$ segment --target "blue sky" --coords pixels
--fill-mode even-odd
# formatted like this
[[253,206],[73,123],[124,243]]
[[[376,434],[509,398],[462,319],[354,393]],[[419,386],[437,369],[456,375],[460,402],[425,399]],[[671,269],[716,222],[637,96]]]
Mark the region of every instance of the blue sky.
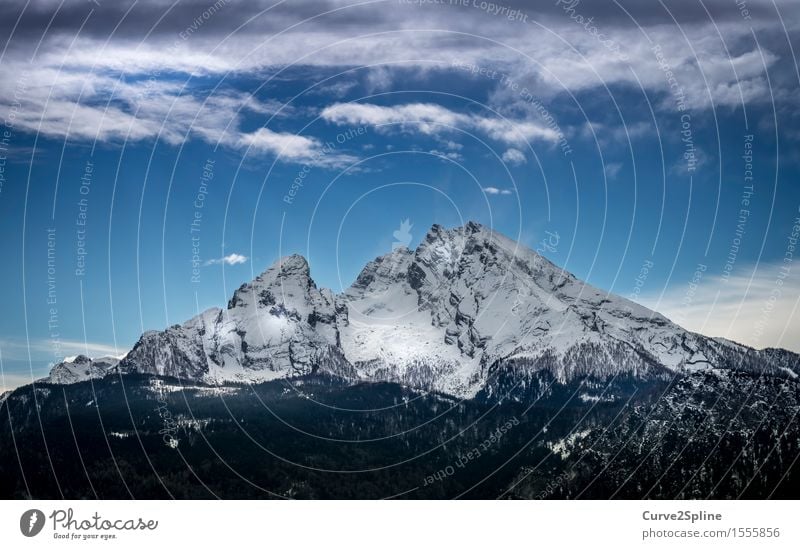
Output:
[[710,2],[702,14],[693,2],[668,2],[669,10],[629,5],[628,16],[608,2],[558,3],[510,20],[477,4],[468,6],[297,1],[292,3],[182,2],[176,5],[150,0],[140,4],[56,6],[10,2],[3,6],[0,117],[4,122],[0,200],[2,270],[0,344],[6,387],[46,374],[48,363],[65,354],[123,354],[143,331],[179,323],[209,306],[224,306],[233,290],[289,252],[309,257],[315,282],[338,291],[350,284],[366,261],[392,250],[402,221],[412,224],[403,238],[415,247],[433,222],[453,227],[474,219],[526,244],[590,283],[650,305],[690,328],[761,347],[776,345],[798,350],[799,267],[792,267],[790,243],[800,204],[796,63],[789,45],[797,45],[797,6],[753,1],[749,20],[730,2]]

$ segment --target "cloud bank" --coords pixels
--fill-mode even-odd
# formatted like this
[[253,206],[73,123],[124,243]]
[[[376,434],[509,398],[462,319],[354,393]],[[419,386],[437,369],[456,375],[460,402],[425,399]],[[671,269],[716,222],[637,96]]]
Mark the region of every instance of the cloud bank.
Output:
[[[792,86],[779,76],[768,79],[769,73],[794,67],[788,39],[796,39],[800,22],[799,3],[749,0],[747,21],[731,1],[715,0],[656,3],[599,1],[538,3],[510,1],[505,6],[526,16],[512,20],[477,6],[326,0],[180,2],[153,0],[92,3],[9,0],[0,6],[0,34],[6,38],[0,66],[0,118],[14,115],[16,129],[58,139],[119,142],[158,139],[174,145],[189,137],[280,157],[288,162],[307,162],[321,146],[313,136],[298,136],[270,125],[259,130],[243,129],[242,114],[287,115],[280,102],[259,101],[229,84],[239,76],[257,74],[279,79],[286,68],[311,67],[327,71],[360,67],[370,90],[388,89],[402,68],[428,75],[453,71],[453,62],[477,68],[476,78],[499,80],[489,102],[526,115],[513,120],[513,129],[497,117],[458,114],[433,104],[419,103],[388,108],[364,103],[331,105],[336,120],[353,119],[402,124],[415,117],[422,132],[442,123],[480,131],[517,148],[528,140],[553,141],[553,130],[531,114],[531,105],[507,87],[522,86],[541,99],[628,86],[654,94],[657,108],[671,109],[670,79],[674,79],[693,110],[791,99]],[[322,85],[313,92],[345,94],[351,85],[345,77]],[[598,33],[622,47],[625,56],[611,55]],[[327,165],[341,165],[346,159],[326,158]],[[513,75],[513,81],[503,81],[498,75]],[[508,161],[522,162],[513,152]]]

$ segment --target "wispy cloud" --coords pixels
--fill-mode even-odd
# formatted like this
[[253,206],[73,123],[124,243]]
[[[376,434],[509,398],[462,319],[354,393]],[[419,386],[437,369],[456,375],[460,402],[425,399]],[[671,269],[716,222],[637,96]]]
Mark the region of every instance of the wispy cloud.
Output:
[[21,340],[11,339],[0,340],[0,351],[4,360],[27,361],[30,355],[32,360],[46,360],[50,362],[57,362],[67,357],[83,354],[93,358],[105,356],[118,356],[125,353],[127,349],[119,348],[109,344],[97,342],[85,342],[76,340],[37,338],[27,343]]
[[[292,66],[325,68],[366,67],[353,76],[368,90],[382,90],[397,80],[398,71],[412,69],[423,75],[453,71],[453,61],[474,67],[500,68],[534,96],[545,98],[620,85],[637,87],[657,95],[654,102],[661,110],[674,108],[666,76],[651,50],[657,44],[692,109],[748,104],[792,97],[791,78],[766,78],[767,71],[794,69],[779,62],[792,57],[786,42],[767,38],[784,35],[783,23],[770,0],[748,0],[751,18],[746,26],[727,0],[708,0],[701,5],[684,1],[673,12],[642,2],[623,13],[609,5],[583,2],[579,8],[607,36],[626,48],[623,62],[554,3],[516,3],[549,30],[541,31],[532,23],[512,23],[470,6],[443,5],[369,4],[335,0],[294,0],[282,3],[258,0],[226,9],[186,36],[187,27],[209,8],[208,4],[166,0],[103,2],[35,2],[31,8],[25,0],[0,2],[0,33],[11,38],[4,57],[0,82],[0,116],[6,117],[19,97],[18,128],[59,138],[108,141],[151,139],[157,136],[173,144],[186,138],[219,139],[231,146],[248,140],[238,121],[241,111],[276,112],[275,105],[218,89],[204,97],[199,78],[260,73]],[[512,132],[502,120],[474,117],[467,123],[511,144],[526,139],[552,140],[551,130],[523,118]],[[325,82],[308,93],[346,94],[355,84],[343,79]],[[451,113],[436,108],[421,114],[418,128],[452,121]],[[275,154],[275,140],[286,140],[289,150],[297,141],[274,128],[263,151]],[[797,21],[800,4],[785,1],[779,10],[784,21]],[[409,60],[409,51],[425,51],[425,62]],[[753,42],[751,28],[765,36],[761,46]],[[527,103],[516,89],[509,92],[523,108]],[[675,16],[686,39],[675,40]],[[503,36],[502,44],[486,41],[486,36]],[[23,74],[26,79],[24,93],[18,94]],[[259,141],[266,136],[255,134],[248,138]],[[290,162],[304,156],[284,156]],[[495,82],[498,91],[509,87]],[[367,34],[353,29],[371,29]]]
[[248,257],[237,253],[233,253],[228,255],[221,258],[208,260],[205,263],[206,266],[223,264],[230,265],[234,265],[246,263],[248,261]]
[[508,144],[519,145],[534,140],[556,143],[559,138],[558,133],[550,128],[528,120],[507,120],[497,117],[493,118],[456,112],[439,105],[428,103],[414,103],[391,106],[384,106],[365,103],[336,103],[324,109],[321,114],[322,119],[338,124],[375,126],[378,131],[388,132],[395,131],[415,131],[429,135],[442,135],[457,129],[468,131],[480,131],[495,140]]
[[623,166],[621,163],[615,162],[607,162],[604,167],[604,172],[607,179],[611,180],[615,180],[619,174]]
[[513,190],[505,188],[501,189],[493,186],[489,186],[487,187],[483,187],[483,192],[489,195],[509,195],[513,194]]
[[297,109],[273,99],[259,100],[247,93],[228,89],[220,89],[211,94],[184,87],[168,75],[155,79],[140,77],[126,79],[121,75],[36,66],[20,68],[22,78],[0,78],[0,117],[13,116],[15,128],[62,140],[118,143],[157,139],[173,145],[195,138],[256,154],[271,154],[285,162],[308,163],[323,167],[337,167],[353,161],[354,157],[333,151],[325,151],[322,143],[316,138],[262,127],[254,131],[242,130],[243,121],[248,117],[262,115],[280,121],[297,113]]
[[436,149],[433,149],[428,152],[431,154],[457,162],[463,161],[464,159],[463,155],[455,151],[440,151]]
[[654,136],[659,129],[652,121],[640,121],[618,125],[609,124],[596,121],[584,122],[577,133],[581,137],[591,141],[595,141],[604,148],[621,145],[627,148],[627,143],[642,137]]
[[391,106],[383,106],[365,103],[336,103],[325,108],[320,115],[323,119],[338,124],[363,125],[370,125],[380,127],[385,131],[391,131],[390,125],[394,125],[404,129],[412,129],[427,134],[439,134],[462,124],[467,117],[463,114],[454,112],[440,105],[419,103]]

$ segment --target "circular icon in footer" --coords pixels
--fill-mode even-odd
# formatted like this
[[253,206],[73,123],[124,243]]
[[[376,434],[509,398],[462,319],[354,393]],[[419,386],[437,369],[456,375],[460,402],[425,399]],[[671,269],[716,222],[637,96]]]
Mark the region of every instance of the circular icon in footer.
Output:
[[20,519],[20,530],[23,535],[27,537],[33,537],[40,533],[44,526],[45,522],[45,515],[41,510],[35,509],[31,509],[24,512]]

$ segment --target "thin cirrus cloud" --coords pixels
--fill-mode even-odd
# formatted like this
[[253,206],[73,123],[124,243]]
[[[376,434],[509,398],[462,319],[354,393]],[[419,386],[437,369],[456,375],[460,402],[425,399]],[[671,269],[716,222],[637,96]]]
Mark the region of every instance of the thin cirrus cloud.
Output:
[[[477,66],[506,66],[510,75],[529,75],[538,95],[586,90],[616,84],[641,86],[648,90],[666,91],[665,75],[651,48],[660,46],[667,62],[695,108],[770,99],[765,72],[781,55],[753,43],[750,28],[775,34],[783,32],[781,18],[787,22],[798,16],[796,3],[784,2],[778,15],[770,0],[749,0],[752,19],[745,26],[725,0],[707,0],[703,4],[708,13],[700,12],[681,23],[677,38],[675,14],[656,4],[650,7],[627,6],[625,13],[613,2],[578,3],[573,7],[585,18],[592,15],[598,30],[616,43],[625,45],[625,60],[609,53],[608,47],[570,17],[561,3],[520,4],[530,16],[530,22],[515,24],[465,5],[418,6],[353,3],[346,0],[294,0],[284,3],[255,0],[244,5],[226,3],[206,22],[187,36],[186,27],[209,6],[199,2],[182,3],[176,8],[171,1],[152,0],[122,19],[130,0],[99,5],[73,5],[62,8],[63,22],[46,35],[37,58],[55,68],[63,62],[63,51],[77,35],[69,67],[144,73],[154,70],[178,71],[190,74],[221,74],[292,65],[335,67],[373,65],[366,73],[368,87],[381,89],[393,80],[392,64],[431,68],[451,66],[453,60]],[[50,12],[57,6],[39,6],[40,18],[23,19],[17,35],[35,47]],[[23,0],[9,0],[0,10],[0,18],[9,28],[24,5]],[[426,51],[425,62],[408,61],[407,51]],[[696,13],[697,1],[684,4],[678,13]],[[106,44],[103,39],[119,22],[118,37]],[[79,35],[79,24],[90,9],[94,10]],[[481,38],[502,34],[502,44]],[[159,21],[158,14],[169,11],[171,16]],[[148,34],[147,41],[130,40]],[[129,25],[132,20],[140,20],[139,27]],[[147,20],[159,23],[148,28]],[[466,44],[463,36],[474,36]]]
[[521,145],[535,139],[555,144],[561,136],[553,129],[525,120],[507,120],[496,117],[486,117],[456,112],[439,105],[427,103],[414,103],[392,106],[383,106],[365,103],[337,103],[324,108],[320,115],[323,119],[336,124],[359,125],[370,125],[376,127],[378,131],[388,132],[397,129],[405,131],[415,130],[428,135],[440,135],[456,129],[467,131],[480,131],[495,140],[508,144]]
[[[326,166],[340,166],[352,159],[318,155],[321,141],[273,129],[253,132],[242,130],[242,116],[268,112],[284,117],[290,111],[257,101],[236,90],[216,91],[210,97],[195,85],[184,88],[185,77],[221,78],[291,66],[321,68],[365,67],[354,73],[370,91],[390,87],[397,70],[410,69],[432,78],[458,71],[453,64],[498,69],[543,101],[561,94],[623,86],[655,93],[654,106],[667,112],[675,107],[667,76],[674,75],[691,109],[700,109],[791,99],[792,53],[783,37],[785,21],[797,20],[800,3],[784,2],[779,9],[769,0],[749,0],[752,18],[746,26],[727,0],[707,0],[700,12],[692,1],[673,13],[657,4],[630,5],[624,14],[614,2],[579,3],[574,6],[584,18],[592,16],[599,31],[625,47],[626,61],[609,54],[607,47],[574,21],[558,3],[519,6],[529,15],[529,23],[514,23],[468,6],[442,5],[418,6],[353,3],[343,0],[295,0],[285,3],[257,0],[243,5],[221,2],[197,29],[186,30],[209,6],[203,2],[133,1],[56,3],[9,0],[0,4],[0,32],[10,38],[0,70],[0,117],[15,111],[18,129],[57,138],[109,141],[160,139],[175,145],[190,137],[275,155],[288,162],[313,162],[316,157]],[[417,104],[389,108],[361,105],[357,118],[383,119],[387,123],[417,119],[417,131],[432,132],[441,124],[482,132],[516,149],[529,140],[554,141],[556,132],[526,116],[509,123],[500,118],[457,114],[435,105]],[[476,76],[495,88],[497,101],[530,109],[529,101],[503,84]],[[342,87],[341,81],[332,81],[310,93]],[[424,61],[409,60],[408,51],[425,51]],[[674,14],[687,14],[676,34]],[[502,34],[502,44],[481,38]],[[753,41],[753,31],[771,39]],[[766,74],[791,70],[785,78]]]
[[112,356],[119,357],[124,350],[109,344],[96,342],[61,339],[57,340],[42,338],[29,340],[31,342],[9,339],[0,341],[0,351],[4,360],[15,361],[27,361],[29,357],[33,359],[40,359],[47,356],[54,362],[62,360],[66,357],[83,354],[91,357]]
[[622,169],[623,165],[618,162],[609,162],[604,165],[604,171],[605,175],[608,179],[612,180],[616,179]]
[[[38,338],[27,341],[8,339],[0,341],[0,394],[8,390],[30,383],[47,375],[52,364],[77,355],[84,355],[95,358],[110,356],[120,359],[124,357],[126,350],[104,343],[63,339],[57,340],[46,338]],[[25,373],[19,373],[18,369],[6,371],[4,361],[23,363],[31,361],[30,370]],[[37,362],[46,366],[33,366]]]
[[[673,13],[655,4],[628,6],[625,14],[612,4],[578,3],[575,7],[584,18],[592,16],[600,32],[625,47],[626,61],[609,54],[607,47],[569,17],[558,3],[522,6],[531,22],[514,24],[475,8],[452,6],[374,5],[336,0],[295,0],[285,3],[255,0],[244,5],[221,2],[199,28],[187,29],[209,6],[202,2],[175,3],[167,0],[69,3],[11,0],[0,4],[0,32],[11,38],[4,52],[0,82],[0,116],[5,117],[15,108],[18,129],[57,138],[109,141],[160,139],[173,144],[192,137],[236,147],[253,143],[253,151],[279,155],[287,162],[307,162],[319,153],[319,140],[300,141],[286,131],[246,132],[240,128],[242,112],[262,113],[270,107],[236,91],[219,91],[206,98],[181,85],[164,83],[168,76],[219,77],[294,65],[324,68],[358,67],[366,88],[380,90],[392,84],[396,70],[425,68],[427,75],[452,73],[454,59],[464,66],[499,68],[539,98],[616,86],[632,86],[659,94],[654,103],[661,110],[675,109],[666,73],[674,75],[692,109],[748,104],[790,98],[785,78],[767,78],[768,71],[792,69],[790,54],[780,41],[786,31],[782,21],[797,20],[800,5],[787,2],[778,9],[768,0],[749,0],[752,19],[744,26],[728,1],[708,0],[699,12],[696,3],[687,3]],[[419,131],[434,131],[434,125],[444,124],[482,132],[510,145],[521,146],[527,140],[553,141],[553,130],[533,122],[533,115],[514,122],[513,132],[502,119],[458,115],[432,105],[413,105],[387,112],[362,106],[361,117],[408,120],[419,115]],[[527,100],[495,81],[501,104],[529,107]],[[407,51],[426,51],[425,62],[409,61]],[[502,31],[503,43],[488,42],[480,37]],[[676,39],[675,14],[693,14],[680,22],[680,38]],[[322,163],[339,166],[349,159],[326,156]],[[369,33],[354,32],[353,21]],[[754,43],[753,31],[765,37]],[[325,85],[342,88],[341,81]]]
[[303,136],[286,132],[276,132],[266,128],[260,128],[254,132],[243,134],[238,138],[237,144],[245,146],[254,151],[271,153],[281,160],[286,160],[298,163],[305,163],[321,167],[338,168],[353,164],[357,160],[356,156],[345,153],[331,151],[325,148],[319,140],[313,137]]
[[217,258],[206,261],[204,265],[208,266],[211,265],[218,265],[223,264],[232,266],[234,265],[243,264],[247,262],[249,258],[243,255],[235,253],[232,253],[228,255],[221,258]]
[[226,90],[203,96],[194,95],[174,80],[128,79],[91,72],[87,74],[43,69],[28,74],[21,80],[0,79],[0,95],[9,99],[6,105],[0,99],[0,116],[13,116],[15,128],[53,138],[76,141],[129,142],[158,139],[175,146],[192,137],[253,153],[267,153],[287,162],[312,164],[324,167],[338,167],[353,162],[353,157],[337,151],[326,151],[319,139],[263,127],[250,132],[241,130],[242,121],[248,116],[270,116],[278,120],[296,114],[296,109],[274,100],[259,101],[249,94],[234,90]]

